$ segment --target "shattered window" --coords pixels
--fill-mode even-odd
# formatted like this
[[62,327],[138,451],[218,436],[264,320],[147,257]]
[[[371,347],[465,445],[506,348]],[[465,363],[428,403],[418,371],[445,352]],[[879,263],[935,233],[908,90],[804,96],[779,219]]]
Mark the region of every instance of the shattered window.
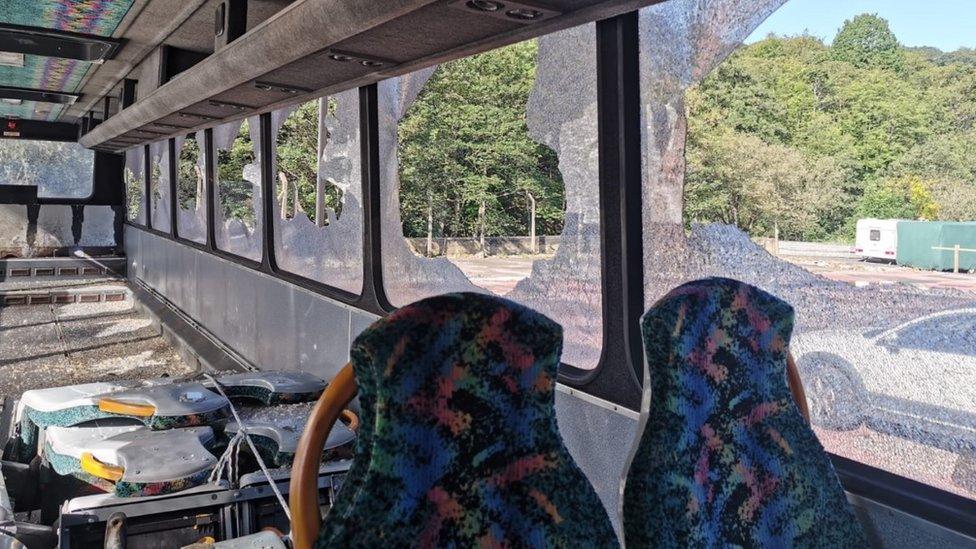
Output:
[[453,291],[487,292],[513,299],[549,316],[564,326],[563,362],[588,370],[597,366],[602,348],[602,299],[601,292],[595,26],[585,25],[381,82],[379,86],[379,138],[384,281],[386,294],[397,307],[431,295]]
[[357,295],[361,292],[363,281],[363,229],[361,151],[359,127],[359,90],[353,89],[272,113],[273,133],[275,137],[275,259],[281,269]]
[[[736,3],[682,1],[661,3],[639,11],[642,120],[645,295],[648,308],[675,286],[712,275],[736,279],[758,287],[792,304],[796,317],[790,348],[801,374],[816,434],[827,451],[970,498],[976,495],[976,285],[946,265],[935,268],[914,265],[908,253],[912,247],[932,257],[925,222],[903,223],[896,218],[976,220],[970,172],[956,162],[938,162],[940,151],[964,146],[973,126],[935,137],[920,129],[938,109],[955,108],[945,103],[923,111],[914,108],[944,68],[900,45],[882,18],[867,13],[845,22],[833,42],[806,34],[754,36],[741,45],[782,0]],[[898,227],[891,256],[879,259],[865,257],[873,237],[871,227],[857,221],[879,217]],[[848,49],[888,44],[869,67]],[[885,109],[892,97],[902,98],[899,109]]]
[[144,151],[145,147],[138,146],[126,151],[125,156],[124,179],[126,191],[127,219],[132,222],[143,225],[146,223],[145,202],[145,182]]
[[169,139],[150,144],[150,203],[152,228],[164,232],[171,232],[170,210],[171,206]]
[[94,151],[85,148],[75,142],[65,142],[7,139],[0,139],[0,184],[13,185],[37,185],[39,198],[82,199],[91,195],[93,186]]
[[231,122],[214,128],[213,135],[216,158],[216,194],[218,206],[216,212],[216,242],[219,249],[260,262],[262,258],[262,211],[260,162],[259,158],[260,126],[259,117],[252,117],[244,120]]
[[207,226],[205,175],[205,159],[203,151],[203,142],[204,134],[203,131],[176,138],[177,180],[177,233],[182,238],[202,244],[207,242]]

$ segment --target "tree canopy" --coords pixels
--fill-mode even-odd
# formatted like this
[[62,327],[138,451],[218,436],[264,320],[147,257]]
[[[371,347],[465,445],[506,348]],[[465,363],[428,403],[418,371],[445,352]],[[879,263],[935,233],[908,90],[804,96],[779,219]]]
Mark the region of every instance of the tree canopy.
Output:
[[861,15],[845,23],[831,45],[811,36],[772,36],[741,48],[687,94],[689,133],[687,144],[686,221],[731,221],[756,236],[771,236],[775,226],[784,238],[811,240],[851,238],[857,217],[963,220],[976,220],[976,71],[976,58],[969,49],[947,54],[931,48],[902,48],[884,20],[874,15]]
[[564,216],[564,189],[556,155],[551,149],[532,140],[526,124],[526,105],[534,82],[537,46],[535,40],[525,42],[448,63],[437,69],[399,125],[400,197],[405,236],[426,236],[429,221],[435,236],[458,237],[479,235],[483,224],[485,235],[528,235],[530,194],[537,202],[538,234],[560,234]]

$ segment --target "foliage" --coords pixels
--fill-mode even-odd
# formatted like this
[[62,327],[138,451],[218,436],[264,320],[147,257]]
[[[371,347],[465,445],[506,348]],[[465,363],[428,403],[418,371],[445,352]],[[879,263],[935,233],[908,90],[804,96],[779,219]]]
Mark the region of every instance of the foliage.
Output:
[[835,198],[844,196],[843,171],[828,159],[816,159],[783,145],[766,143],[754,135],[726,130],[704,135],[690,147],[685,192],[686,203],[685,216],[687,221],[719,221],[736,225],[753,234],[773,234],[778,228],[781,238],[803,240],[821,239],[837,230],[844,219],[843,212],[836,211]]
[[143,179],[127,167],[124,167],[124,180],[126,188],[127,210],[130,219],[137,219],[143,209],[144,187],[144,183]]
[[[564,189],[555,153],[529,137],[525,116],[525,109],[535,76],[536,42],[526,41],[507,47],[452,62],[438,68],[400,124],[398,153],[401,167],[401,212],[406,236],[426,236],[430,220],[435,236],[456,237],[481,235],[482,229],[485,235],[528,235],[529,193],[537,200],[537,234],[557,234],[561,233],[564,214]],[[480,213],[484,203],[484,220]]]
[[775,226],[784,238],[821,239],[850,239],[858,216],[976,220],[976,66],[976,57],[970,49],[946,54],[932,48],[902,48],[882,18],[864,14],[847,22],[830,46],[811,36],[770,37],[739,49],[697,86],[687,92],[688,117],[686,215],[689,221],[732,221],[755,236],[771,236]]
[[241,124],[237,135],[228,149],[218,149],[216,166],[217,174],[219,202],[221,206],[222,219],[237,219],[243,221],[249,226],[253,226],[255,220],[254,185],[243,177],[245,165],[256,163],[254,147],[250,137],[248,120],[244,120]]
[[859,217],[866,218],[928,220],[934,220],[938,218],[939,207],[935,202],[931,191],[932,183],[924,181],[914,175],[892,178],[884,178],[871,183],[866,189],[858,208]]
[[188,136],[183,142],[178,155],[177,178],[177,201],[181,209],[186,210],[195,209],[199,200],[203,201],[203,196],[197,196],[198,190],[203,190],[202,180],[203,174],[200,165],[200,145],[194,137]]
[[[280,208],[282,200],[290,218],[296,209],[295,199],[297,186],[298,205],[297,210],[304,212],[312,221],[316,220],[315,206],[318,163],[319,101],[313,100],[303,104],[290,113],[278,131],[276,149],[276,161],[277,171],[285,176],[289,183],[288,192],[284,194],[280,174],[276,180],[276,195]],[[342,191],[334,184],[324,182],[325,207],[333,209],[337,218],[341,216],[342,206]],[[329,100],[327,116],[334,116],[336,109],[335,100]],[[326,134],[327,141],[332,137]]]
[[831,48],[832,56],[836,60],[849,63],[858,68],[876,68],[896,70],[901,68],[903,52],[897,39],[891,30],[887,21],[874,14],[861,14],[845,22],[835,38]]

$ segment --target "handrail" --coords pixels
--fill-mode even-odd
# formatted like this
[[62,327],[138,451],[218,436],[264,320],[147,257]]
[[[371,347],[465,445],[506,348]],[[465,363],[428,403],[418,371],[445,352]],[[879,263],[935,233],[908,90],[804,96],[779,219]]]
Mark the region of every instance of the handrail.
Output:
[[801,414],[809,425],[810,423],[810,414],[808,404],[799,371],[792,353],[787,352],[787,381],[795,402]]
[[321,513],[318,502],[318,484],[317,480],[325,442],[334,424],[343,414],[345,407],[357,393],[356,380],[351,363],[347,363],[330,382],[314,407],[299,442],[293,461],[289,493],[289,507],[292,518],[292,538],[295,549],[311,549],[321,526]]

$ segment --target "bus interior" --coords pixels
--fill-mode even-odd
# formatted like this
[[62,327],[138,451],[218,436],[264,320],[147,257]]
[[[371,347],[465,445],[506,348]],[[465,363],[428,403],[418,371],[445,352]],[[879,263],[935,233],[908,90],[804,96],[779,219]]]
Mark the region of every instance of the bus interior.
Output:
[[[0,431],[4,442],[0,494],[0,548],[425,547],[976,547],[976,288],[833,280],[815,265],[792,264],[731,224],[692,224],[683,209],[689,105],[685,94],[721,65],[784,0],[0,0]],[[967,285],[965,272],[944,279]]]

